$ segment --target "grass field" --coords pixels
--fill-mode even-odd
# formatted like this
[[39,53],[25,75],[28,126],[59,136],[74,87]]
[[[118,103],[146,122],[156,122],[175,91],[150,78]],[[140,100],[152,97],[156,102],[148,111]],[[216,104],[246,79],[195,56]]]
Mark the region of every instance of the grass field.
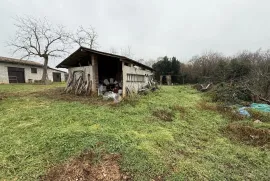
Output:
[[56,164],[63,163],[71,157],[78,155],[85,150],[91,150],[97,154],[106,153],[115,153],[121,155],[119,162],[122,173],[130,173],[133,180],[149,180],[159,177],[168,180],[270,180],[270,153],[268,149],[247,145],[243,143],[229,139],[222,131],[231,121],[217,112],[209,110],[201,110],[197,104],[205,97],[188,86],[181,86],[163,87],[158,91],[142,97],[137,101],[125,101],[117,105],[103,105],[86,103],[56,99],[32,92],[50,91],[49,88],[63,87],[63,84],[54,84],[47,87],[39,85],[0,85],[0,180],[37,180],[39,176],[45,174],[49,168]]

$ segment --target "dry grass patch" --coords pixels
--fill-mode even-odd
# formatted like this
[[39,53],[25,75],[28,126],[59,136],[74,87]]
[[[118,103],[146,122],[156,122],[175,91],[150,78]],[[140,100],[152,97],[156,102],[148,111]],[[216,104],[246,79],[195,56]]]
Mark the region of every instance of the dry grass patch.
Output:
[[172,105],[172,110],[174,110],[184,114],[187,113],[187,108],[183,106],[178,105],[174,105],[173,107]]
[[263,146],[269,148],[270,138],[270,130],[266,129],[262,129],[254,128],[248,125],[241,124],[234,122],[236,123],[230,123],[225,129],[227,133],[228,133],[230,138],[242,141],[248,144],[254,145],[257,146]]
[[245,117],[239,114],[238,113],[238,112],[231,107],[226,106],[222,105],[217,105],[213,103],[209,103],[205,101],[200,101],[202,102],[198,102],[198,106],[197,106],[199,109],[206,110],[214,111],[219,113],[223,116],[227,118],[232,121],[236,121],[243,120]]
[[157,109],[153,111],[152,114],[154,116],[160,119],[161,120],[168,122],[169,122],[173,121],[174,115],[174,114],[171,110],[163,109]]
[[187,115],[187,111],[188,112],[186,107],[178,105],[173,105],[171,108],[171,109],[180,113],[180,117],[183,118]]
[[251,115],[251,117],[255,120],[259,120],[263,122],[270,122],[270,113],[268,113],[260,111],[250,108],[249,107],[248,111]]
[[118,162],[120,156],[116,154],[111,154],[103,155],[101,161],[98,163],[94,164],[95,154],[91,152],[87,152],[75,158],[73,158],[65,163],[53,167],[48,171],[46,175],[41,177],[41,181],[83,181],[110,181],[129,180],[129,177],[122,174],[119,167]]

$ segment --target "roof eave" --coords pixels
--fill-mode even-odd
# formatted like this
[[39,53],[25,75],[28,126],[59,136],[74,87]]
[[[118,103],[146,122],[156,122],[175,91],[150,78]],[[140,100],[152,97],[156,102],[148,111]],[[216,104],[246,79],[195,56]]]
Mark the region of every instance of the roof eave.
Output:
[[91,49],[84,47],[81,46],[81,47],[71,54],[69,56],[56,66],[58,68],[69,68],[69,66],[63,66],[64,63],[75,54],[79,51],[87,51],[91,53],[94,53],[106,56],[110,56],[115,58],[124,59],[140,66],[144,68],[149,70],[154,71],[154,69],[150,67],[136,61],[131,59],[124,56],[112,54],[111,53],[103,52]]

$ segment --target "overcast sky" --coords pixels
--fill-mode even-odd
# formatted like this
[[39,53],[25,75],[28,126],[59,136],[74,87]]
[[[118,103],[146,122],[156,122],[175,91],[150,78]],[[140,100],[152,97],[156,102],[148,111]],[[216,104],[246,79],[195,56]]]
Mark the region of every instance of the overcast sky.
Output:
[[[14,36],[15,31],[14,22],[12,18],[16,16],[29,15],[41,18],[45,17],[53,23],[65,25],[69,30],[73,30],[82,25],[86,27],[90,25],[94,27],[99,35],[98,42],[100,46],[100,50],[109,51],[112,47],[120,52],[121,48],[131,47],[135,59],[155,59],[161,56],[175,56],[181,61],[186,61],[194,55],[199,54],[207,50],[218,51],[230,55],[245,49],[254,51],[260,48],[266,49],[270,48],[270,25],[269,21],[270,15],[270,0],[137,0],[133,1],[129,0],[0,0],[0,56],[4,56],[13,57],[8,48],[5,47],[5,42],[10,37]],[[61,59],[50,61],[49,65],[54,66],[59,63]],[[31,58],[34,60],[41,62],[41,58]]]

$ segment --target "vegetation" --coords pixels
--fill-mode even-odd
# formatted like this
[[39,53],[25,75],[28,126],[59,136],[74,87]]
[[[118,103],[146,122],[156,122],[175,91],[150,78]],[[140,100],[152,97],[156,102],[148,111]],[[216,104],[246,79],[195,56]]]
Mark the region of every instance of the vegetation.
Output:
[[[172,75],[172,82],[181,84],[188,83],[197,83],[202,84],[207,83],[212,83],[216,85],[213,90],[219,94],[214,94],[214,99],[228,102],[232,101],[232,103],[243,101],[251,101],[252,97],[254,97],[253,101],[263,100],[270,105],[270,50],[263,51],[262,49],[255,52],[244,51],[232,56],[226,56],[220,53],[212,52],[207,52],[197,56],[195,56],[187,63],[177,63],[177,65],[173,64],[173,58],[170,60],[166,57],[156,62],[153,66],[156,72],[156,79],[159,80],[159,75],[167,74]],[[173,71],[175,65],[180,71]]]
[[175,58],[177,57],[172,57],[170,60],[166,55],[163,59],[153,64],[152,66],[155,71],[155,78],[156,80],[160,80],[160,76],[163,75],[175,75],[172,77],[172,81],[175,83],[179,83],[181,79],[179,79],[178,74],[179,76],[180,68],[180,62]]
[[[88,98],[88,103],[80,101],[70,101],[57,98],[53,90],[48,91],[55,95],[49,96],[44,93],[48,88],[63,87],[63,84],[53,84],[46,87],[39,85],[25,85],[0,85],[1,98],[0,103],[0,180],[37,180],[40,176],[52,171],[55,165],[68,162],[70,158],[80,155],[86,150],[94,153],[96,161],[99,162],[103,154],[116,154],[121,155],[119,161],[121,172],[129,175],[134,180],[148,180],[158,178],[169,180],[269,180],[270,160],[270,153],[266,146],[247,144],[236,138],[230,137],[224,133],[228,124],[232,122],[231,118],[214,109],[215,104],[211,103],[195,90],[188,86],[179,86],[163,87],[158,91],[145,96],[141,96],[137,101],[128,100],[116,105],[100,105],[91,103],[92,98]],[[162,110],[167,113],[166,117],[156,114],[157,110]],[[204,109],[199,105],[208,105],[208,109]],[[162,118],[171,118],[169,122]],[[79,159],[73,159],[72,164]],[[96,165],[92,170],[100,166]]]

